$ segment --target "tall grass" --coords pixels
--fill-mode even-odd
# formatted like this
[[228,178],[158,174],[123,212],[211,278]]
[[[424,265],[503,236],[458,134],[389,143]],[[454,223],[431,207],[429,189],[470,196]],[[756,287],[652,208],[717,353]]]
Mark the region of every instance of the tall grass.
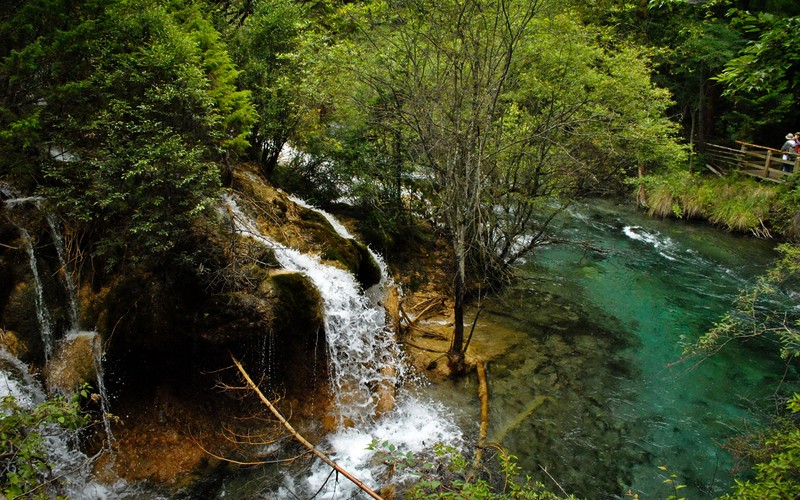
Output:
[[671,216],[688,219],[704,219],[732,231],[753,233],[760,236],[767,236],[770,220],[778,207],[780,187],[761,183],[754,179],[737,176],[723,178],[693,175],[683,171],[660,176],[651,176],[643,179],[645,187],[645,205],[649,214],[662,217]]

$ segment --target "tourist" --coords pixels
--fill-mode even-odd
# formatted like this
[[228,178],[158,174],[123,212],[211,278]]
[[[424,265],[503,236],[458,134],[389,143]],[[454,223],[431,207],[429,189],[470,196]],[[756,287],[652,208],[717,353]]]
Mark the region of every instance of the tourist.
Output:
[[[794,134],[788,133],[785,137],[786,141],[780,150],[785,153],[781,156],[784,161],[791,161],[793,162],[797,154],[796,150],[797,142]],[[788,164],[783,164],[781,169],[785,172],[791,172],[793,169],[792,165]]]

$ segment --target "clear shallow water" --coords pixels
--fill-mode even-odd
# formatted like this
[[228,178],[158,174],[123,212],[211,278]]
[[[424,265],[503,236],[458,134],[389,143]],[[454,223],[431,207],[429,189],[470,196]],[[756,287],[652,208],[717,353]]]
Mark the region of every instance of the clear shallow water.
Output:
[[[720,443],[741,431],[762,424],[775,405],[773,394],[798,389],[796,372],[789,372],[789,381],[779,385],[786,367],[771,346],[754,343],[730,346],[710,359],[680,362],[684,344],[698,338],[729,309],[738,292],[767,268],[775,256],[768,242],[727,234],[702,225],[648,218],[628,207],[600,201],[574,207],[556,226],[557,238],[576,242],[555,244],[540,250],[521,270],[524,280],[486,304],[478,327],[486,338],[494,328],[515,328],[524,335],[508,354],[488,364],[492,412],[489,439],[499,441],[519,457],[521,465],[539,480],[555,488],[543,468],[568,491],[587,498],[618,498],[630,490],[645,498],[664,498],[673,493],[663,481],[671,473],[676,473],[678,482],[687,486],[679,492],[687,498],[713,498],[730,490],[732,459]],[[453,398],[475,398],[474,381],[448,386],[444,393],[461,393]]]

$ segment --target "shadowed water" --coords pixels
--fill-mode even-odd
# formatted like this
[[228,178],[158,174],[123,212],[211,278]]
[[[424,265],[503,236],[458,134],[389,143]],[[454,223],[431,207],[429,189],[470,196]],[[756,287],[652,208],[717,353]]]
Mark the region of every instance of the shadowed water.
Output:
[[[520,269],[523,280],[486,304],[477,327],[485,338],[494,330],[511,328],[523,334],[507,355],[488,364],[491,404],[489,440],[500,442],[520,458],[520,464],[537,479],[557,490],[554,480],[566,490],[587,498],[620,498],[630,490],[646,498],[664,498],[676,492],[663,482],[673,472],[685,498],[712,498],[730,490],[734,461],[721,445],[726,439],[766,421],[766,414],[775,409],[774,394],[798,389],[796,373],[789,371],[787,380],[780,384],[786,368],[773,346],[757,343],[731,345],[710,359],[680,362],[684,346],[704,333],[728,310],[739,292],[768,267],[775,255],[769,242],[728,234],[703,225],[649,218],[627,207],[599,201],[573,207],[554,227],[558,239],[575,242],[554,244],[542,249]],[[438,397],[475,400],[474,381],[447,385]]]

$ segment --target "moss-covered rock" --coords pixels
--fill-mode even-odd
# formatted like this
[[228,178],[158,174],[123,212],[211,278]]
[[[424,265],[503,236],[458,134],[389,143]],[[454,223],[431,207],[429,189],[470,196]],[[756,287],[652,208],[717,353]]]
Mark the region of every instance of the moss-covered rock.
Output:
[[244,193],[253,206],[253,210],[261,230],[280,243],[303,252],[316,254],[327,263],[350,271],[365,289],[379,282],[381,278],[381,270],[370,254],[365,245],[353,239],[342,237],[323,214],[295,203],[284,193],[267,185],[254,173],[244,171],[235,173],[235,188]]

